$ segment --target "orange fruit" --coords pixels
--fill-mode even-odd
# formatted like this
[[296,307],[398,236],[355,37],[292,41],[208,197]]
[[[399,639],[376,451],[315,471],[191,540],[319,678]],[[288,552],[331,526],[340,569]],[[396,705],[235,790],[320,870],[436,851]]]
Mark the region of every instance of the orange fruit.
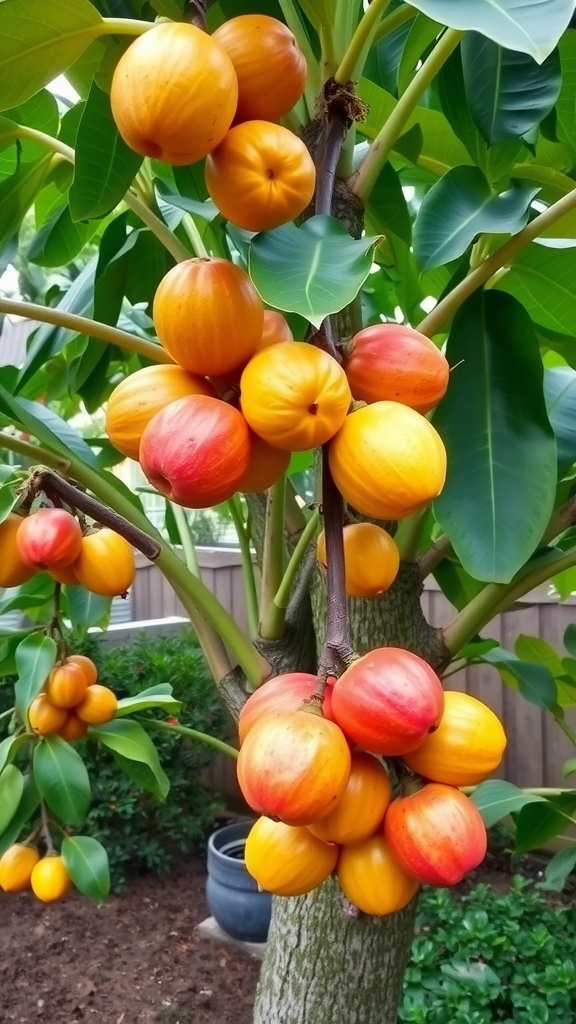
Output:
[[120,596],[126,592],[133,583],[135,572],[135,557],[133,548],[124,538],[109,528],[104,527],[83,535],[80,553],[74,564],[74,571],[81,586],[94,593],[108,597]]
[[[368,523],[346,525],[343,530],[345,569],[345,584],[347,595],[366,598],[378,596],[389,589],[398,574],[400,558],[397,546],[391,536],[379,526]],[[317,559],[325,568],[327,564],[325,535],[323,530],[317,541]]]
[[45,693],[52,704],[59,708],[68,709],[74,707],[84,698],[88,685],[86,677],[81,668],[73,664],[62,664],[55,667],[51,672],[45,687]]
[[0,859],[0,888],[8,892],[21,892],[30,889],[30,880],[33,869],[40,859],[39,851],[34,847],[21,844],[14,844],[6,850]]
[[31,886],[35,896],[43,902],[53,902],[61,899],[72,889],[72,882],[61,857],[56,854],[50,854],[43,858],[36,864],[31,873]]
[[16,542],[16,535],[23,520],[23,518],[11,512],[6,519],[0,524],[0,549],[1,553],[0,566],[0,588],[8,588],[18,586],[26,582],[35,575],[36,569],[26,564],[20,556]]
[[68,742],[74,742],[84,737],[88,729],[88,723],[79,718],[75,711],[71,709],[64,724],[57,734]]
[[103,724],[113,719],[118,703],[115,694],[106,686],[97,683],[87,688],[85,697],[75,708],[76,715],[83,721],[91,725]]
[[55,734],[63,727],[67,717],[67,711],[63,708],[55,706],[49,699],[46,693],[40,693],[38,697],[32,702],[28,710],[28,719],[31,729],[39,735],[44,736]]
[[98,673],[95,663],[87,656],[79,654],[71,654],[66,659],[66,664],[72,664],[78,666],[82,671],[86,678],[88,687],[92,685],[97,681]]

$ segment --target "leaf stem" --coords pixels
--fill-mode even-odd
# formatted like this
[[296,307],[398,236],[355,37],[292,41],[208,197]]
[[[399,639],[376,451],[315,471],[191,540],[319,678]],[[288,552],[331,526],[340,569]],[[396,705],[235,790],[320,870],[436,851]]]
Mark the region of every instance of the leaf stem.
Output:
[[1,713],[0,714],[0,721],[7,718],[11,717],[15,712],[15,707],[13,707]]
[[537,216],[524,228],[505,243],[481,264],[469,273],[418,325],[418,330],[430,337],[442,330],[469,296],[491,278],[497,271],[508,263],[531,242],[552,225],[576,207],[576,187]]
[[422,581],[435,569],[452,550],[452,544],[448,537],[443,535],[430,546],[418,559],[420,571],[420,577]]
[[45,801],[41,799],[40,804],[41,826],[41,835],[47,850],[47,855],[52,855],[56,852],[54,846],[51,833],[48,812]]
[[239,497],[235,495],[226,503],[234,524],[240,550],[246,599],[249,631],[252,637],[257,636],[259,619],[258,596],[254,572],[253,556],[251,551],[249,530],[244,518]]
[[166,732],[177,734],[197,740],[230,757],[236,760],[239,754],[238,750],[227,743],[206,733],[175,723],[166,722],[159,720],[142,718],[138,716],[134,716],[134,720],[138,722],[145,728],[150,728]]
[[422,534],[429,512],[429,508],[425,508],[424,510],[414,513],[401,521],[397,529],[394,539],[402,560],[412,562],[416,560],[419,545]]
[[141,35],[157,26],[155,22],[145,21],[134,19],[122,18],[104,17],[102,20],[102,26],[100,29],[100,35]]
[[377,28],[374,41],[377,42],[389,35],[404,24],[409,21],[416,18],[419,12],[408,4],[405,4],[398,8],[385,17]]
[[51,468],[63,473],[69,472],[71,463],[70,460],[47,449],[39,445],[28,442],[2,431],[0,434],[0,447],[13,452],[32,462],[38,463],[40,461]]
[[192,535],[188,518],[183,507],[174,502],[169,502],[173,512],[187,568],[195,576],[199,578],[200,573],[196,550]]
[[361,74],[367,55],[374,40],[377,28],[384,12],[391,0],[373,0],[364,13],[356,29],[348,47],[334,75],[335,80],[343,84],[359,78]]
[[282,580],[284,573],[285,539],[284,528],[286,480],[284,475],[268,490],[267,498],[264,543],[262,559],[262,572],[260,596],[260,634],[264,639],[273,640],[281,639],[285,631],[284,615],[279,615],[274,603],[274,599]]
[[182,220],[182,226],[188,237],[196,256],[200,258],[209,258],[209,252],[205,245],[193,215],[186,214]]
[[288,606],[291,592],[295,577],[309,545],[313,540],[318,528],[320,517],[319,511],[315,509],[309,519],[291,555],[282,580],[274,598],[274,605],[282,610],[286,610]]
[[387,162],[394,145],[429,85],[458,45],[464,33],[453,29],[446,29],[398,101],[394,109],[374,140],[367,154],[357,170],[348,181],[348,185],[365,206],[380,173]]

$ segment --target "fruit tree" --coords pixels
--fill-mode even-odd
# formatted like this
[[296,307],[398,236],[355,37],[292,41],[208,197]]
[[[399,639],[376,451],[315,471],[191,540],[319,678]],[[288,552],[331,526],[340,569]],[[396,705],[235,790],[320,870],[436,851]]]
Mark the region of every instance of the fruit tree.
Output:
[[[258,819],[247,841],[247,869],[277,897],[255,1009],[256,1024],[395,1024],[420,884],[452,886],[484,859],[487,823],[513,812],[520,850],[537,844],[573,821],[574,791],[534,795],[488,778],[501,761],[507,738],[493,711],[442,678],[471,662],[487,661],[528,699],[546,708],[571,740],[570,707],[576,704],[576,662],[537,642],[510,653],[479,634],[493,619],[540,583],[553,580],[560,597],[576,589],[576,419],[576,182],[575,0],[190,0],[1,0],[0,7],[0,234],[2,270],[19,271],[19,295],[0,296],[0,311],[37,321],[22,364],[0,369],[0,587],[7,588],[0,611],[24,610],[26,625],[0,634],[0,673],[18,676],[0,747],[0,886],[52,901],[74,887],[96,899],[108,891],[107,852],[81,830],[90,798],[90,779],[74,743],[85,735],[111,749],[122,769],[162,799],[167,785],[152,739],[155,728],[177,730],[238,756],[238,782]],[[119,702],[88,660],[69,653],[64,625],[100,625],[134,578],[134,548],[156,563],[190,616],[222,699],[239,724],[240,752],[177,722],[177,694],[153,689]],[[186,509],[207,509],[227,501],[243,555],[251,635],[245,633],[199,578]],[[113,469],[126,457],[138,461],[149,488],[165,498],[165,529],[153,527],[138,496]],[[422,582],[432,573],[456,611],[442,631],[427,622],[420,606]],[[296,484],[305,468],[315,493],[303,500]],[[566,855],[555,870],[566,875],[576,859]]]

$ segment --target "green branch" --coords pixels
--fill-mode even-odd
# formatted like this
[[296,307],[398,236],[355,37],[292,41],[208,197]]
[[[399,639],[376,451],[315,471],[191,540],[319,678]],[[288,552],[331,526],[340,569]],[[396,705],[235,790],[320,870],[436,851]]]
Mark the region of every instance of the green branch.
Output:
[[214,737],[209,734],[175,723],[166,722],[159,720],[142,718],[144,717],[134,716],[134,720],[141,724],[145,728],[150,728],[187,737],[201,742],[210,747],[236,760],[239,754],[238,750],[227,743]]
[[317,531],[320,518],[319,512],[316,508],[310,517],[291,555],[282,580],[274,598],[274,607],[283,613],[288,607],[290,597],[295,578],[309,545],[313,540]]
[[384,12],[391,0],[373,0],[363,15],[356,29],[348,47],[334,75],[335,80],[343,84],[352,81],[357,81],[361,75],[367,55],[374,40],[377,28]]
[[390,34],[407,22],[416,18],[419,13],[416,9],[407,4],[398,8],[385,17],[377,29],[374,40],[376,43]]
[[37,304],[0,298],[0,312],[22,316],[32,320],[40,321],[88,335],[135,353],[157,363],[172,363],[173,361],[160,345],[106,324],[52,307],[47,307]]
[[407,517],[399,523],[394,539],[402,561],[415,562],[417,555],[420,542],[430,509],[428,507]]
[[248,528],[243,516],[239,497],[236,495],[227,501],[227,506],[232,518],[235,528],[241,556],[247,608],[247,616],[250,635],[255,638],[258,633],[259,616],[258,597],[254,572],[253,556],[250,545],[250,538]]
[[417,326],[420,332],[430,337],[440,332],[453,317],[465,300],[509,262],[531,242],[564,216],[576,208],[576,187],[571,192],[564,196],[537,216],[523,229],[506,242],[481,264],[469,273]]
[[260,598],[260,635],[265,639],[274,640],[281,639],[284,634],[284,616],[279,617],[275,615],[274,600],[284,574],[285,537],[284,526],[286,485],[286,479],[284,475],[268,490],[267,498]]
[[186,512],[182,506],[174,502],[170,501],[169,503],[173,513],[184,556],[186,566],[193,575],[199,578],[200,574],[196,550],[192,535],[188,518]]
[[39,462],[53,469],[62,473],[69,473],[71,462],[66,456],[58,454],[42,446],[28,442],[4,432],[0,432],[0,447],[20,455],[26,460],[37,463]]
[[426,90],[459,43],[464,33],[453,29],[447,29],[440,38],[432,51],[417,72],[373,142],[367,154],[357,170],[348,181],[348,185],[365,206],[378,177],[388,160],[394,146]]

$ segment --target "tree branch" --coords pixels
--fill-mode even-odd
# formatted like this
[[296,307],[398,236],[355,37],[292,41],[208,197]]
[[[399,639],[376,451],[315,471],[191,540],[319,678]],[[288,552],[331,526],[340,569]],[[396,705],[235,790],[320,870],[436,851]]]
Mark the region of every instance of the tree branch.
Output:
[[431,545],[429,549],[423,553],[417,561],[420,569],[420,577],[422,582],[452,550],[452,544],[448,537],[444,535]]
[[268,490],[267,497],[266,516],[262,562],[262,572],[260,598],[260,636],[266,640],[277,640],[283,637],[285,630],[285,613],[275,605],[274,599],[282,580],[284,573],[285,547],[284,523],[285,513],[285,477],[284,475]]

